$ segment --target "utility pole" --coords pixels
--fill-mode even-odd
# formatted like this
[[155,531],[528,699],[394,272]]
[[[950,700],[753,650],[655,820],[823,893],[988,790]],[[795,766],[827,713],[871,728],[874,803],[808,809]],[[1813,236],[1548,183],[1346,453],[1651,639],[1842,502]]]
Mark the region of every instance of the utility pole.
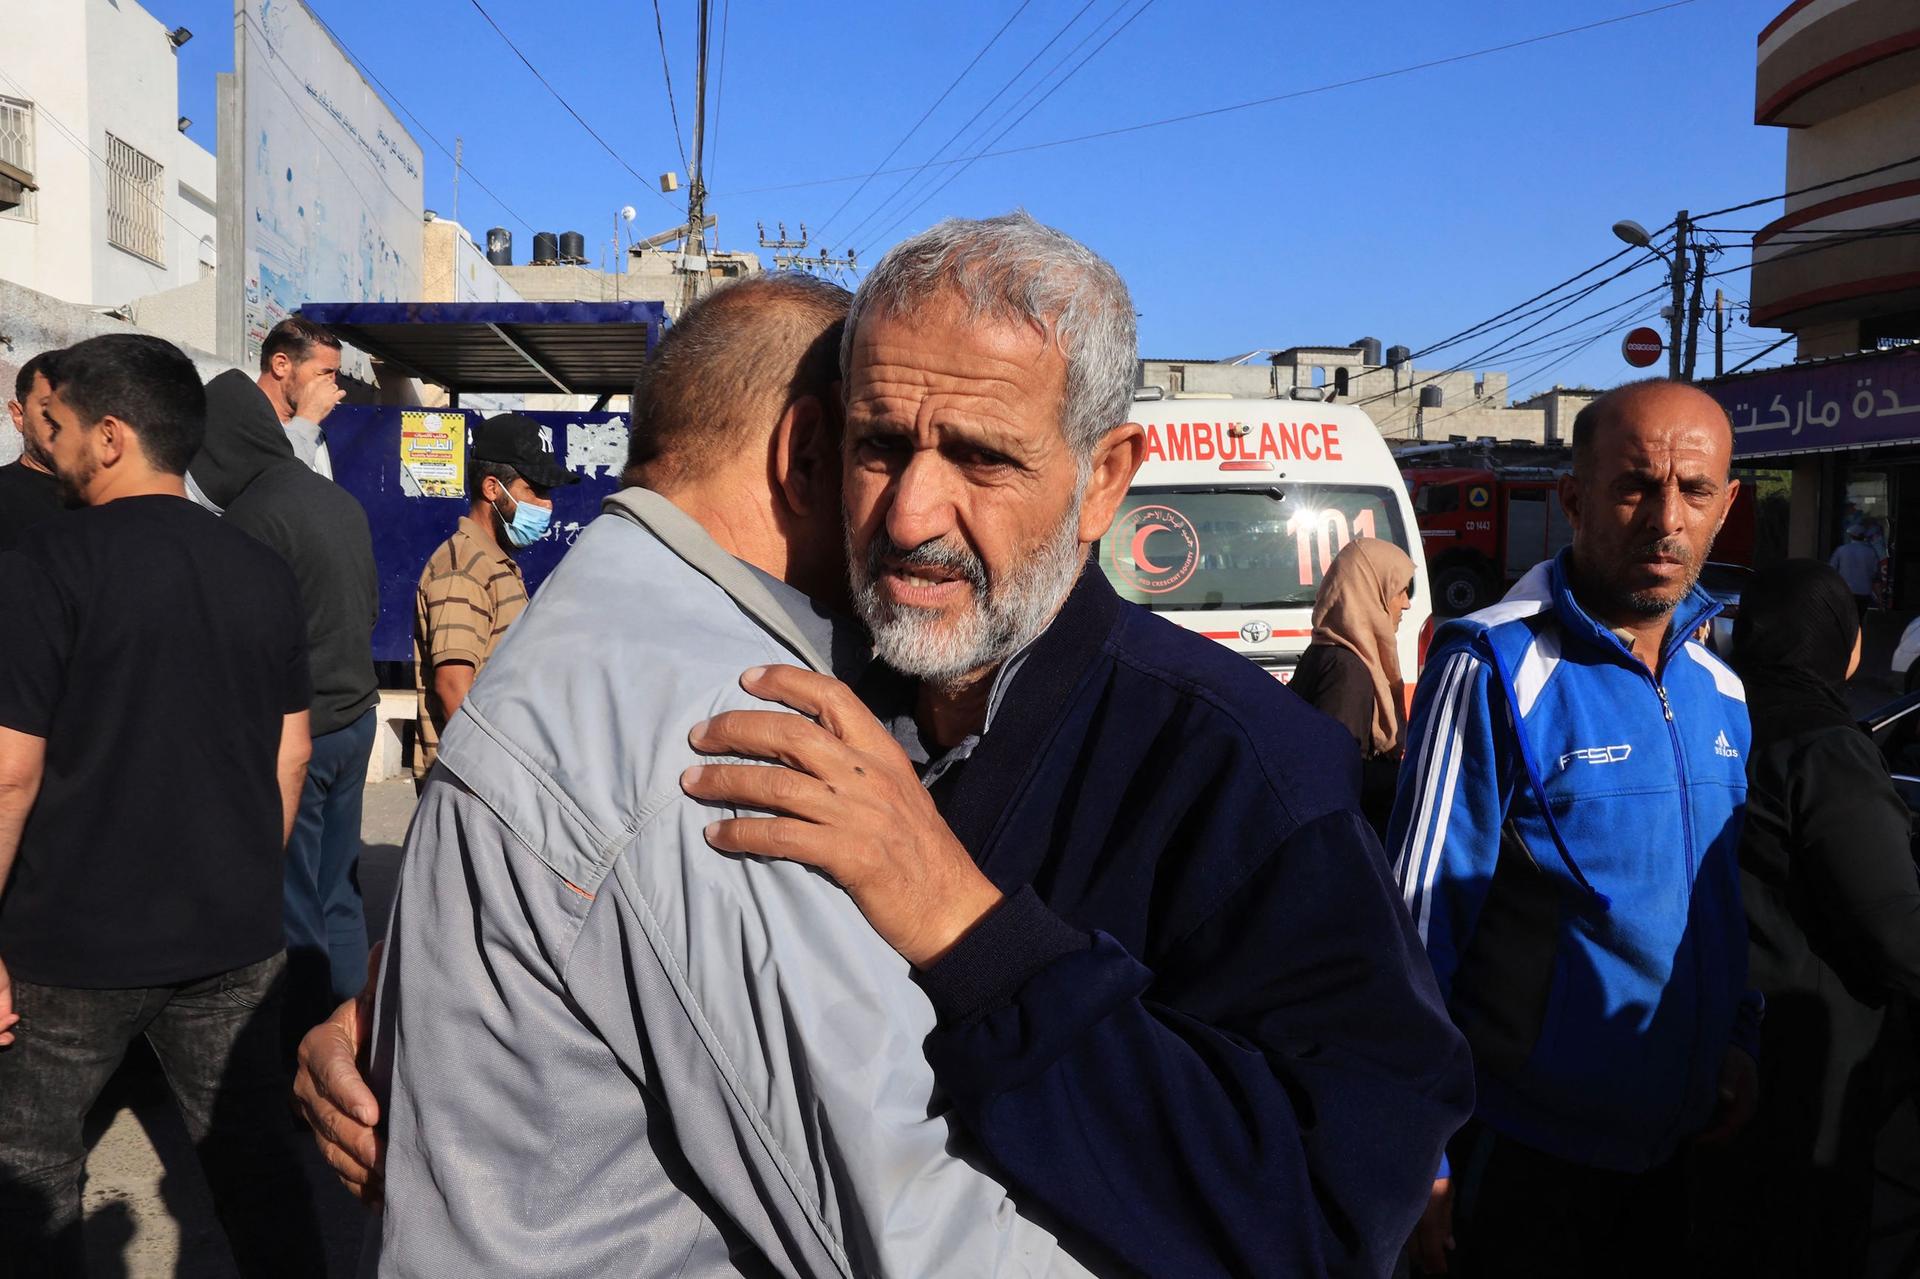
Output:
[[705,291],[703,284],[710,279],[706,260],[704,199],[706,193],[702,172],[710,16],[711,0],[698,0],[696,93],[688,191],[688,218],[685,236],[681,242],[683,281],[681,307],[682,313]]
[[1721,377],[1724,372],[1724,339],[1726,327],[1726,312],[1724,291],[1717,287],[1714,305],[1714,336],[1715,378]]
[[1688,211],[1682,210],[1677,213],[1675,223],[1675,239],[1671,263],[1671,293],[1668,354],[1669,378],[1675,381],[1682,380],[1682,333],[1685,316],[1685,298],[1688,252],[1688,237],[1690,226]]
[[1704,281],[1706,275],[1707,253],[1705,246],[1696,242],[1692,247],[1695,259],[1695,267],[1688,311],[1684,373],[1685,379],[1690,382],[1694,380],[1696,365],[1699,327],[1702,316]]

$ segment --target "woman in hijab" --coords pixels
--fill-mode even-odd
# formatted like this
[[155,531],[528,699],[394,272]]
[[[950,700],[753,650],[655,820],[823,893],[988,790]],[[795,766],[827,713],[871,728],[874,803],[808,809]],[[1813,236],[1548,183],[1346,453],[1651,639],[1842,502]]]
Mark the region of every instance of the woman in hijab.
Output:
[[1908,811],[1871,739],[1855,724],[1843,688],[1860,661],[1860,626],[1853,596],[1839,572],[1813,560],[1792,560],[1758,573],[1745,587],[1733,635],[1733,663],[1744,681],[1753,730],[1740,872],[1750,936],[1749,984],[1765,994],[1759,1109],[1748,1129],[1705,1171],[1717,1220],[1707,1268],[1725,1274],[1843,1276],[1864,1273],[1872,1213],[1874,1140],[1898,1098],[1899,1077],[1912,1068],[1900,1005],[1920,992],[1920,884],[1910,843]]
[[1354,735],[1363,755],[1362,810],[1383,838],[1391,810],[1405,730],[1403,690],[1396,637],[1400,619],[1410,604],[1415,569],[1408,554],[1392,543],[1372,538],[1350,540],[1330,565],[1316,597],[1311,641],[1295,670],[1289,687],[1318,709],[1342,723]]

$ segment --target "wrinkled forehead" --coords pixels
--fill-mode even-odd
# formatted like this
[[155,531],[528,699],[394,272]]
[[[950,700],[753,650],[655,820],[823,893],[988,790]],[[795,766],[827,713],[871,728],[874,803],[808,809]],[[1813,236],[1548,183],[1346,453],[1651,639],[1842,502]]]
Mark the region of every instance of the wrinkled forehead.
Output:
[[1704,394],[1637,397],[1624,403],[1598,426],[1595,442],[1596,459],[1604,470],[1704,472],[1713,470],[1723,475],[1730,469],[1732,456],[1732,429],[1724,409]]

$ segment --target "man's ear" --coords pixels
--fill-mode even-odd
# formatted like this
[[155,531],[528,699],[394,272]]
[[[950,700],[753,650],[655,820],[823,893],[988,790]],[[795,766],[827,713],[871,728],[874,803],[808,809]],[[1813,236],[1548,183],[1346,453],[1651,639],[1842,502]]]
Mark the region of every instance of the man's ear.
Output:
[[285,380],[289,377],[293,367],[292,358],[284,352],[276,352],[269,360],[269,371],[276,380]]
[[92,438],[94,459],[103,467],[114,467],[120,465],[121,461],[140,447],[139,442],[133,439],[133,429],[109,412],[89,434]]
[[1741,482],[1736,478],[1730,478],[1725,492],[1723,509],[1719,520],[1716,524],[1714,531],[1715,540],[1723,528],[1739,492]]
[[782,412],[775,425],[769,445],[769,461],[773,483],[795,515],[806,517],[817,513],[824,505],[837,505],[840,468],[838,417],[818,396],[807,394],[796,397]]
[[1098,541],[1111,525],[1118,508],[1144,459],[1145,435],[1142,425],[1129,422],[1110,429],[1095,447],[1081,509],[1078,536],[1082,544]]
[[1571,525],[1577,531],[1583,517],[1582,500],[1582,492],[1576,477],[1570,472],[1560,476],[1558,480],[1558,494],[1561,505]]

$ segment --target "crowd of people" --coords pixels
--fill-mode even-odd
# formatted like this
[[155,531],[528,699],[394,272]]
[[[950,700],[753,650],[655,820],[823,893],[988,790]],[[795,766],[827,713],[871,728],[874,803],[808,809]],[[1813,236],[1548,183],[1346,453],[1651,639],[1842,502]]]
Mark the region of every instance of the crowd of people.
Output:
[[1581,412],[1561,495],[1575,538],[1492,609],[1442,626],[1409,700],[1394,641],[1417,574],[1405,551],[1358,538],[1330,566],[1291,691],[1227,649],[1119,600],[1090,558],[1140,465],[1132,299],[1111,266],[1068,236],[1019,215],[944,223],[895,247],[852,294],[809,276],[754,276],[704,296],[666,332],[636,387],[625,481],[531,600],[513,554],[546,532],[554,487],[573,482],[526,417],[498,415],[472,432],[468,513],[421,569],[415,600],[418,800],[383,946],[372,953],[353,868],[373,711],[374,531],[325,471],[324,418],[338,399],[338,340],[296,319],[270,334],[259,374],[213,378],[157,338],[99,337],[28,364],[10,406],[25,446],[0,490],[0,1240],[20,1273],[80,1273],[83,1117],[134,1038],[154,1045],[244,1274],[305,1274],[323,1268],[287,1101],[369,1214],[368,1274],[1538,1275],[1911,1273],[1920,1258],[1888,1259],[1882,1140],[1916,1093],[1907,1004],[1920,990],[1920,896],[1903,801],[1840,694],[1859,652],[1859,612],[1840,572],[1802,561],[1762,571],[1745,593],[1730,666],[1696,638],[1715,606],[1695,582],[1733,495],[1731,425],[1708,395],[1661,379],[1619,388]]

